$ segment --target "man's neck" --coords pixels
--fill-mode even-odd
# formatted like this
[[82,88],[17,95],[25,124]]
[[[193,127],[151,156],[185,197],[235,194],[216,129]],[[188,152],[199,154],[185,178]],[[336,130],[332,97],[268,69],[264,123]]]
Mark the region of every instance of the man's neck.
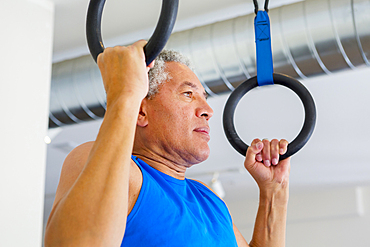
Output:
[[185,179],[185,175],[186,169],[190,167],[191,165],[187,166],[174,161],[167,158],[159,155],[149,154],[144,154],[140,152],[135,152],[134,150],[133,155],[134,155],[145,162],[152,167],[157,170],[170,176],[181,180]]

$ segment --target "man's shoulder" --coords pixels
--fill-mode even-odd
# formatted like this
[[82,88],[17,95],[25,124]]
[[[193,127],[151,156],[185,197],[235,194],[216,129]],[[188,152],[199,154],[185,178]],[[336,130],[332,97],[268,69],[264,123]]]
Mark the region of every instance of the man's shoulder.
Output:
[[88,157],[94,143],[95,142],[87,142],[78,146],[71,151],[67,156],[64,161],[61,172],[58,187],[56,192],[55,199],[53,209],[57,203],[63,198],[75,182],[78,177],[83,169]]
[[203,185],[204,187],[210,191],[215,195],[222,201],[223,201],[222,199],[210,186],[203,182],[199,180],[193,179],[189,179],[187,180],[194,181],[199,184]]
[[[67,156],[64,162],[63,167],[68,168],[71,164],[73,167],[73,169],[82,170],[82,169],[85,165],[87,161],[91,151],[93,148],[95,141],[89,141],[84,143],[83,143],[73,149]],[[131,159],[131,166],[136,166],[135,162]]]
[[[93,141],[89,141],[78,146],[71,151],[67,156],[64,161],[61,172],[60,179],[58,187],[56,194],[56,201],[58,201],[62,198],[75,182],[80,175],[84,168],[88,160],[91,151],[95,142]],[[130,180],[130,184],[132,188],[130,191],[135,192],[140,189],[141,185],[140,175],[140,171],[137,167],[135,163],[131,159]]]
[[67,156],[64,161],[62,171],[64,170],[68,170],[69,171],[70,169],[75,170],[81,170],[86,162],[93,146],[94,142],[92,140],[91,142],[87,142],[80,145],[74,148]]
[[73,149],[69,154],[67,157],[68,158],[77,156],[81,155],[85,154],[83,155],[89,154],[94,144],[94,141],[88,141],[90,142],[86,142],[82,144],[81,144]]
[[205,183],[199,180],[193,179],[187,179],[194,183],[195,182],[202,185],[214,193],[214,191]]

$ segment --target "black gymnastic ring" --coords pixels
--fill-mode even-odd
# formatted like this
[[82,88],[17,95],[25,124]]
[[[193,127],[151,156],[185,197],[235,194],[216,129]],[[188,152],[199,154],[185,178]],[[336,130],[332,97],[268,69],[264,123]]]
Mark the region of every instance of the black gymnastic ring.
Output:
[[[305,118],[303,126],[297,137],[288,145],[288,149],[285,154],[280,156],[280,160],[288,158],[300,150],[305,145],[312,135],[316,121],[316,109],[314,101],[310,93],[300,82],[295,79],[285,75],[274,73],[273,76],[274,83],[287,87],[296,93],[302,101],[305,111]],[[224,131],[229,142],[239,153],[245,156],[249,146],[242,141],[236,132],[234,125],[234,113],[237,105],[241,98],[250,90],[258,86],[257,77],[252,77],[244,82],[232,92],[228,99],[224,109],[223,122]]]
[[[159,19],[155,30],[148,42],[144,48],[146,63],[148,65],[155,59],[162,50],[166,44],[170,36],[174,26],[176,20],[178,8],[178,0],[162,0],[162,5],[161,14]],[[87,15],[86,28],[86,33],[88,45],[91,54],[96,63],[99,54],[103,52],[105,48],[102,40],[101,31],[101,21],[105,0],[91,0],[89,4]]]

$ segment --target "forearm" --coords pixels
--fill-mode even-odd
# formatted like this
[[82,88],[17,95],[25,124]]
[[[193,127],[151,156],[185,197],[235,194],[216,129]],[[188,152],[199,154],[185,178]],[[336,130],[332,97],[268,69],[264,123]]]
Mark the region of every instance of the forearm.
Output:
[[92,148],[89,156],[84,168],[74,184],[66,195],[60,201],[56,207],[48,225],[50,235],[53,243],[57,243],[63,245],[73,246],[75,240],[78,246],[88,245],[92,243],[96,246],[102,245],[107,246],[119,245],[124,233],[128,208],[128,190],[131,156],[138,113],[141,100],[131,97],[127,97],[110,104],[107,110],[96,140]]
[[250,243],[250,247],[284,247],[285,245],[286,226],[287,208],[289,193],[288,185],[286,184],[277,189],[266,191],[260,191],[260,200],[255,225],[252,241]]

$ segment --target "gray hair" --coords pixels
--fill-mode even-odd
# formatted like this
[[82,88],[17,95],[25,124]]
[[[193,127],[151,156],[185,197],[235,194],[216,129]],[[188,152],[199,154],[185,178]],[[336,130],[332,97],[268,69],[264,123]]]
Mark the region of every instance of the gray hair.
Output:
[[151,68],[148,74],[149,78],[149,90],[147,96],[149,99],[153,97],[158,91],[159,86],[168,80],[172,78],[171,77],[168,72],[165,71],[165,63],[168,62],[177,62],[183,64],[187,66],[192,70],[192,66],[189,59],[185,56],[178,52],[173,50],[163,50],[158,56],[155,60],[155,64],[153,68]]

